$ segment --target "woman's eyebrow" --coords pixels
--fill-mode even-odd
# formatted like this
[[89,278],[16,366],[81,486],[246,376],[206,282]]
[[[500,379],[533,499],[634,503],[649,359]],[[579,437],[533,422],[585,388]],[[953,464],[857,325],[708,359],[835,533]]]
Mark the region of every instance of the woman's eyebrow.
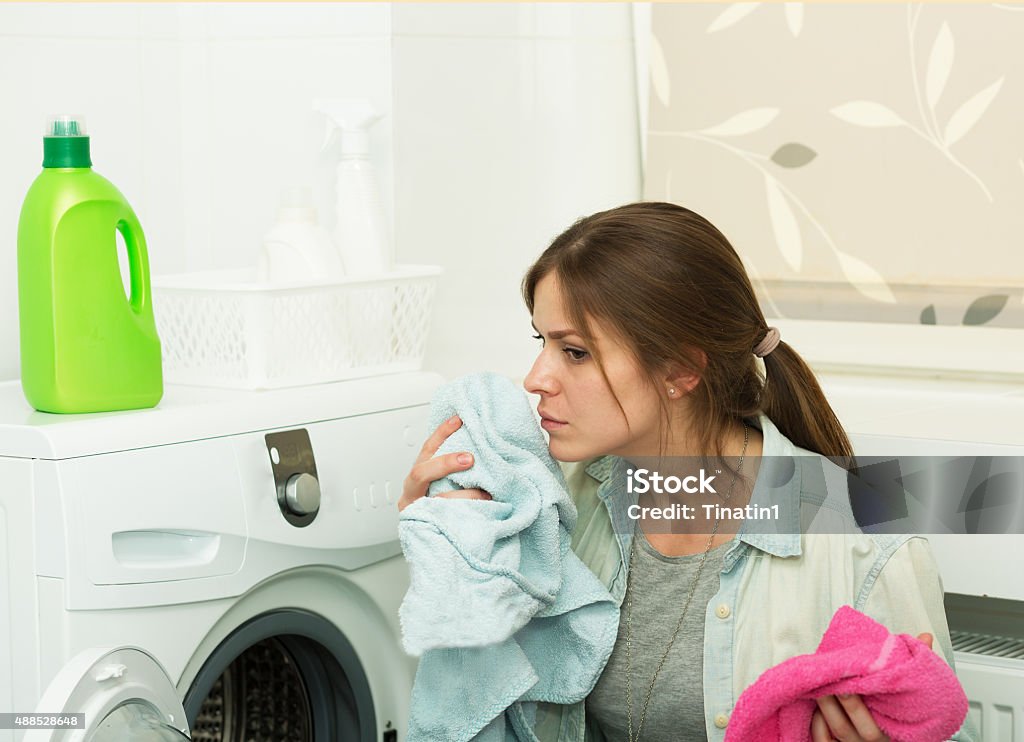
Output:
[[[566,329],[564,330],[559,330],[548,333],[548,337],[555,340],[570,336],[582,337],[579,333],[571,329]],[[540,333],[533,322],[531,320],[531,325],[536,332]]]

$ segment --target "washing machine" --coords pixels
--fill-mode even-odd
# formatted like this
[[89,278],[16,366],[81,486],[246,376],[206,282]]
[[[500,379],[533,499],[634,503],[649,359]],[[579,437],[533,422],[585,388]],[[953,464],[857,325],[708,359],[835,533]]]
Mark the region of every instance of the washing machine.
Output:
[[65,416],[34,412],[25,401],[18,382],[0,384],[0,669],[0,715],[7,713],[0,742],[119,742],[191,739],[195,742],[394,742],[403,739],[416,661],[401,650],[397,610],[408,586],[408,573],[397,539],[397,502],[403,481],[426,435],[429,399],[443,379],[435,374],[406,373],[316,386],[259,392],[168,386],[159,406],[148,410]]

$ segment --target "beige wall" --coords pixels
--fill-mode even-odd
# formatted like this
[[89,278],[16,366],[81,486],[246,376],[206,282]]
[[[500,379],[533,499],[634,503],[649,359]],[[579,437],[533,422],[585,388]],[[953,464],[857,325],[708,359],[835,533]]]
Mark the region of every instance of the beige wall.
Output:
[[1019,40],[1024,37],[1024,6],[969,4],[658,4],[653,5],[645,198],[679,202],[707,216],[729,237],[759,282],[766,312],[788,317],[1024,327],[1024,105],[1024,55],[1019,54]]

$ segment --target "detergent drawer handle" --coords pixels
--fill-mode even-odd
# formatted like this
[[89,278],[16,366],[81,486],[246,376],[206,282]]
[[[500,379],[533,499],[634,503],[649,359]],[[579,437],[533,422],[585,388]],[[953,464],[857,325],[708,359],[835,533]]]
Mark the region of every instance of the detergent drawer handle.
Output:
[[207,564],[213,562],[219,552],[221,539],[220,534],[200,531],[156,529],[115,532],[112,537],[113,555],[116,561],[124,567],[145,568],[159,567],[174,568]]

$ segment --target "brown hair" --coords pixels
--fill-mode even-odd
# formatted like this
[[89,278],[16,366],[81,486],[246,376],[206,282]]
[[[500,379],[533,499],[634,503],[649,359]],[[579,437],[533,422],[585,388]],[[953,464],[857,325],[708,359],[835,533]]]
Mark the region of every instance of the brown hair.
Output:
[[[809,367],[785,341],[764,357],[766,375],[760,374],[752,349],[765,337],[768,327],[740,258],[725,236],[703,217],[690,210],[670,203],[640,202],[585,216],[559,235],[530,268],[522,281],[522,295],[532,315],[536,285],[551,272],[559,281],[567,315],[585,339],[593,338],[589,318],[598,320],[622,339],[654,388],[659,388],[669,367],[680,366],[702,377],[690,395],[701,450],[721,457],[722,440],[730,421],[763,413],[796,445],[852,465],[852,446]],[[667,400],[662,395],[663,425],[670,419]],[[704,351],[707,363],[702,367],[696,350]],[[591,350],[603,375],[601,359]]]

